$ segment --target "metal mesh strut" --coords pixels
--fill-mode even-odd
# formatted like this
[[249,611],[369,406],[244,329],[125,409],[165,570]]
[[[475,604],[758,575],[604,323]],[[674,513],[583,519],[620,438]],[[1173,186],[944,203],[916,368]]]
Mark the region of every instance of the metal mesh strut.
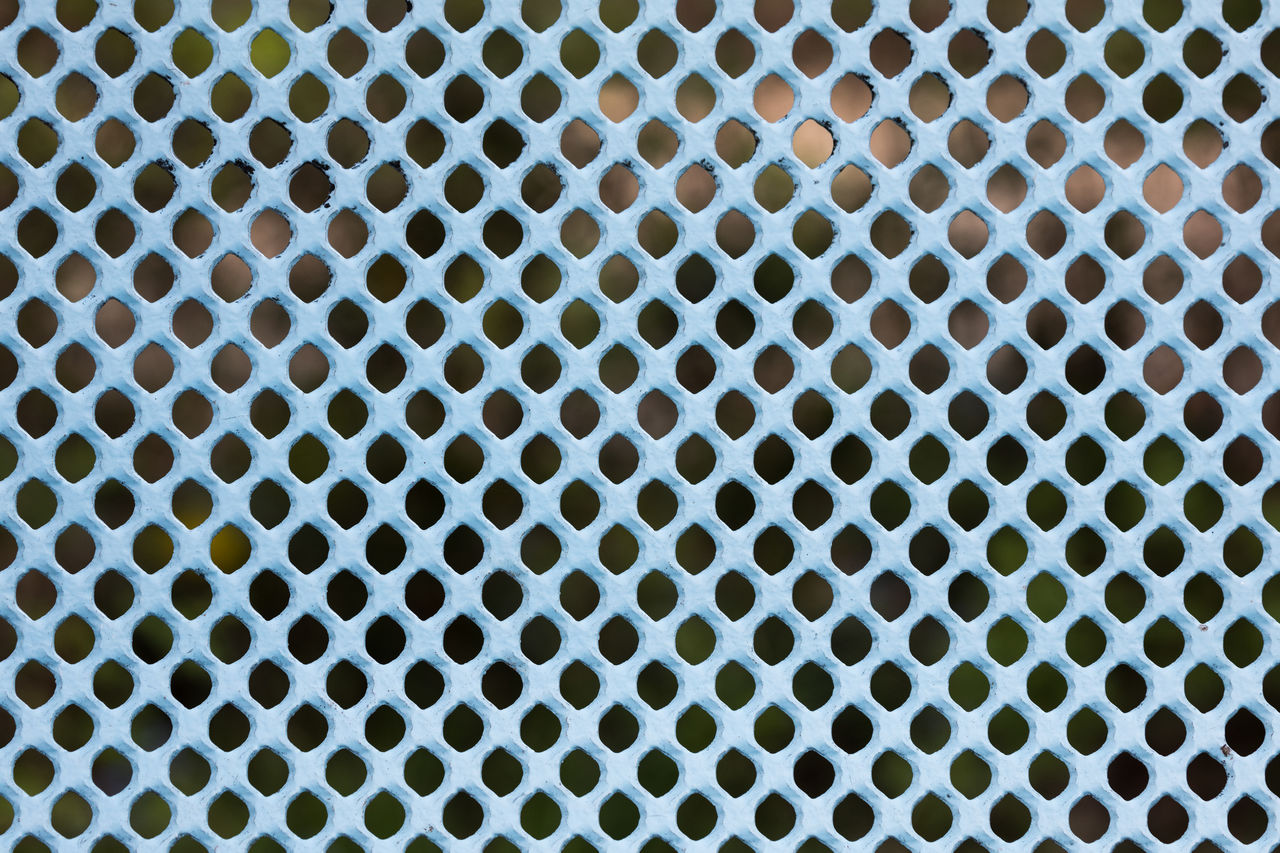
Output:
[[1255,0],[910,0],[105,0],[0,0],[0,847],[20,851],[927,851],[1269,851],[1280,843],[1280,574],[1280,439],[1277,166],[1280,162],[1280,5]]

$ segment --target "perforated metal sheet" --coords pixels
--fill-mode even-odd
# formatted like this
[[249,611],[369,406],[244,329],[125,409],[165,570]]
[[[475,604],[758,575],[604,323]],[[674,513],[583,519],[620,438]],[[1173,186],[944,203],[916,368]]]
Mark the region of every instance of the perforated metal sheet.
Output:
[[968,2],[527,0],[516,2],[162,0],[0,3],[0,508],[0,845],[15,850],[1180,850],[1269,850],[1279,841],[1276,646],[1280,308],[1275,307],[1278,9],[1258,2]]

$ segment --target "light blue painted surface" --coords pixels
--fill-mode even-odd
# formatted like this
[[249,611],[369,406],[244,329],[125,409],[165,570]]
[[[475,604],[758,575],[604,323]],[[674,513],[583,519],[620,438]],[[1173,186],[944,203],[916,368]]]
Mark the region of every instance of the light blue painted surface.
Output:
[[[106,0],[81,28],[68,29],[78,6],[29,2],[3,30],[3,685],[0,843],[16,849],[1270,849],[1277,842],[1276,771],[1275,408],[1272,6],[1233,30],[1216,2],[1193,2],[1160,33],[1143,20],[1141,3],[1116,4],[1083,33],[1044,3],[1006,32],[988,21],[986,3],[958,2],[951,15],[927,33],[905,4],[884,3],[850,33],[833,24],[831,3],[802,1],[774,32],[759,23],[749,2],[726,4],[698,28],[699,8],[642,2],[638,17],[616,33],[592,3],[565,1],[563,14],[537,33],[505,2],[459,31],[470,8],[421,0],[376,29],[359,2],[339,2],[325,23],[304,31],[284,3],[262,2],[230,33],[190,2],[149,33],[126,2]],[[269,80],[250,64],[250,41],[272,27],[290,45],[288,66]],[[320,163],[333,191],[315,210],[302,211],[290,192],[296,169]],[[174,40],[190,26],[212,45],[212,63],[192,77],[175,67]],[[1223,60],[1205,77],[1184,64],[1184,42],[1200,27],[1217,37]],[[580,30],[600,47],[601,61],[580,79],[562,65],[562,41]],[[329,104],[311,122],[291,111],[290,88],[304,73],[322,81]],[[153,72],[169,82],[174,105],[152,121],[136,112],[136,88]],[[176,189],[152,211],[134,188],[143,167],[159,161],[173,174]],[[524,138],[520,155],[502,168],[486,155],[485,130],[498,118]],[[560,90],[560,108],[540,122],[524,114],[525,85],[542,73]],[[81,119],[59,112],[59,86],[78,72],[97,89],[96,103]],[[212,87],[229,72],[253,90],[243,117],[218,116]],[[926,72],[946,84],[946,110],[928,122],[913,111],[912,88]],[[679,48],[673,69],[652,78],[636,50],[652,29]],[[1108,39],[1125,28],[1143,45],[1141,64],[1125,77],[1108,68]],[[487,65],[485,42],[498,28],[522,44],[522,60],[507,77]],[[562,184],[551,206],[535,211],[522,194],[525,176],[544,163]],[[407,196],[376,208],[366,182],[385,163],[398,164]],[[601,773],[589,790],[568,790],[561,766],[574,749],[593,756]],[[486,243],[486,223],[505,210],[520,226],[519,245],[503,258]],[[251,131],[266,118],[292,138],[279,164],[264,163]],[[337,154],[332,129],[345,118],[364,128],[369,151],[355,163]],[[173,140],[184,121],[208,126],[213,150],[185,163]],[[511,792],[491,790],[485,760],[504,748],[523,768]],[[762,206],[757,177],[777,164],[795,187],[775,212]],[[615,73],[633,82],[639,103],[615,122],[601,88]],[[79,163],[96,183],[82,210],[61,201],[58,181]],[[728,163],[717,134],[730,119],[750,128],[754,154]],[[505,390],[522,412],[511,433],[486,427],[485,402]],[[583,165],[561,146],[574,119],[599,135],[600,152]],[[384,73],[407,99],[393,116],[371,112],[367,89]],[[678,87],[693,73],[715,90],[714,107],[688,117]],[[561,407],[580,389],[599,409],[598,425],[576,434]],[[1185,94],[1164,122],[1143,92],[1160,73]],[[729,75],[721,36],[735,28],[755,47],[748,69]],[[963,708],[954,674],[966,662],[990,684],[985,701]],[[114,27],[133,43],[137,58],[115,76],[100,41]],[[446,88],[455,78],[483,88],[476,115],[459,121]],[[641,129],[656,121],[679,139],[670,161],[655,165]],[[330,286],[311,298],[292,269],[308,254],[330,271]],[[523,688],[506,708],[481,676],[504,661]],[[551,295],[521,288],[530,262],[548,259],[562,279]],[[133,154],[108,164],[102,127],[110,118],[133,134]],[[1162,162],[1181,186],[1162,213],[1143,185]],[[432,32],[443,48],[442,65],[415,74],[414,33]],[[553,744],[521,740],[530,712],[541,707],[559,720]],[[971,120],[988,137],[977,163],[961,163],[957,122]],[[505,571],[520,588],[511,614],[485,597],[486,579]],[[795,103],[778,121],[759,87],[771,73],[785,79]],[[559,645],[547,661],[521,646],[529,625],[554,625]],[[990,61],[966,77],[961,31],[973,27],[990,48]],[[276,435],[253,413],[263,391],[275,392],[290,418]],[[700,164],[715,193],[698,212],[677,179]],[[523,370],[547,347],[560,367],[551,387],[530,387]],[[950,191],[932,211],[911,194],[927,164]],[[948,454],[945,469],[924,477],[911,454],[933,435]],[[787,293],[770,292],[756,269],[776,254],[795,274]],[[407,272],[400,293],[366,286],[381,255]],[[670,790],[656,789],[642,758],[663,751],[679,769]],[[484,193],[466,210],[445,179],[468,165]],[[634,203],[620,204],[602,179],[620,163],[637,181]],[[329,242],[352,210],[368,229],[353,254]],[[153,253],[174,271],[161,296],[134,272]],[[534,437],[558,448],[559,466],[539,482],[531,474]],[[862,76],[873,97],[866,112],[832,90],[847,74]],[[955,398],[969,391],[987,412],[985,427],[961,430]],[[704,747],[679,720],[698,705],[715,719],[714,738]],[[368,47],[368,60],[349,77],[334,70],[359,52],[332,40],[345,27]],[[580,299],[598,317],[599,332],[578,338],[564,311]],[[911,151],[891,168],[881,121],[899,121]],[[406,460],[398,474],[369,461],[375,440],[395,441]],[[998,81],[1022,80],[1027,106],[1004,121]],[[450,472],[460,436],[484,454],[473,477]],[[450,628],[471,619],[483,648],[459,661]],[[450,290],[460,256],[484,272],[476,295]],[[172,768],[192,751],[208,763],[208,781],[188,786]],[[242,165],[252,192],[235,204],[214,176]],[[883,29],[909,41],[911,62],[896,75],[890,46],[872,46]],[[728,697],[725,667],[743,668],[755,689],[739,708]],[[910,226],[909,244],[888,251],[879,234],[892,211]],[[825,219],[831,244],[803,252],[806,210]],[[625,747],[600,721],[616,706],[639,725]],[[1043,210],[1064,225],[1065,245],[1053,249],[1030,224]],[[572,252],[575,212],[594,221],[600,239],[584,253]],[[308,573],[296,567],[303,536],[315,533],[328,554]],[[368,408],[355,434],[339,434],[348,388]],[[1026,183],[1024,200],[987,187],[1007,163]],[[715,271],[704,295],[678,270],[696,254]],[[1106,637],[1092,660],[1069,632],[1090,619]],[[996,479],[1004,435],[1026,456],[1025,469]],[[1107,133],[1126,120],[1142,136],[1132,163]],[[679,682],[675,696],[645,700],[655,663]],[[618,795],[636,806],[639,823],[626,833],[606,817]],[[428,159],[410,130],[428,121],[441,133],[443,152]],[[971,750],[991,772],[978,789],[952,764]],[[211,227],[207,248],[174,229],[185,210]],[[271,210],[289,222],[282,250],[258,241]],[[495,482],[520,494],[518,518],[497,521]],[[1091,203],[1067,178],[1087,165],[1106,187]],[[1026,271],[1025,288],[1004,286],[991,267],[1004,255]],[[700,346],[715,367],[704,388],[680,358]],[[458,706],[469,706],[483,733],[472,747],[455,732]],[[656,210],[675,224],[670,250],[648,249]],[[230,253],[252,274],[242,295],[216,266]],[[58,136],[58,150],[40,164],[31,140],[41,121]],[[484,544],[469,571],[452,536],[465,526]],[[533,828],[539,791],[559,805],[548,837]],[[474,387],[455,385],[464,346],[484,364]],[[289,496],[284,518],[269,519],[262,484],[270,480]],[[579,660],[600,682],[594,700],[575,708]],[[308,616],[326,635],[323,654],[289,633]],[[473,834],[454,821],[464,791],[484,812]],[[309,345],[324,355],[327,372],[314,389],[302,380]],[[1113,761],[1128,752],[1149,774],[1135,792]],[[346,299],[368,319],[361,337],[331,315]],[[519,336],[504,339],[493,306],[498,299],[519,313]],[[540,566],[531,551],[538,530],[558,541],[559,559]],[[635,471],[600,452],[615,435],[635,448]],[[832,181],[848,165],[869,178],[869,199]],[[647,521],[657,482],[674,498],[674,516]],[[327,451],[321,472],[302,478],[307,435]],[[264,749],[287,767],[276,785],[250,763]],[[307,705],[327,722],[319,741],[308,741],[297,712]],[[1063,65],[1048,76],[1043,26],[1065,46]],[[728,523],[732,489],[754,497],[749,520]],[[1039,501],[1051,486],[1065,500],[1065,515],[1044,522]],[[1167,483],[1158,457],[1162,435],[1184,458]],[[900,793],[881,762],[895,752],[912,768]],[[635,269],[636,288],[601,285],[623,258]],[[1106,93],[1089,118],[1088,93],[1067,88],[1087,73]],[[604,552],[627,530],[636,549],[626,568]],[[753,226],[749,248],[731,251],[734,210]],[[387,654],[365,639],[400,626],[405,646]],[[714,451],[714,468],[695,477],[692,435]],[[136,230],[113,257],[109,210]],[[599,510],[575,525],[575,489],[596,494]],[[950,730],[930,745],[919,726],[931,708]],[[367,687],[343,708],[334,668]],[[119,701],[108,701],[114,660],[133,680]],[[598,590],[593,609],[561,592],[566,580]],[[609,386],[623,349],[635,360],[628,387]],[[1071,365],[1084,346],[1105,362],[1105,377]],[[1127,252],[1116,213],[1135,217],[1142,238]],[[309,793],[328,811],[306,830],[299,799]],[[736,340],[725,306],[750,312],[750,335]],[[655,300],[677,321],[670,338],[655,337]],[[1078,548],[1087,527],[1106,550],[1095,566]],[[367,775],[329,768],[343,748],[358,756]],[[1060,791],[1035,770],[1057,755],[1065,775]],[[882,505],[895,483],[910,503],[901,520]],[[173,635],[168,649],[146,645],[153,616]],[[403,822],[376,817],[382,791],[402,806]],[[775,435],[790,450],[786,473],[770,474]],[[695,561],[691,529],[715,544],[705,568]],[[368,591],[365,605],[332,581],[344,571]],[[1048,429],[1041,393],[1061,401],[1063,423]],[[945,268],[945,287],[929,290],[920,259]],[[986,607],[969,606],[958,580],[986,588]],[[948,557],[928,567],[926,537],[946,541]],[[110,406],[128,400],[132,423],[111,429]],[[52,247],[39,246],[38,210],[57,228]],[[967,210],[986,226],[962,254]],[[424,337],[426,301],[440,313],[439,338]],[[444,420],[427,428],[422,392],[434,396]],[[92,289],[77,291],[76,256],[93,268]],[[45,73],[33,30],[59,49]],[[1125,421],[1115,396],[1127,392],[1144,417]],[[666,577],[676,595],[668,613],[651,586]],[[999,726],[1021,716],[1029,734],[1012,743]],[[1105,724],[1105,737],[1090,744],[1083,709]],[[1106,461],[1087,477],[1081,437]],[[837,23],[858,22],[857,3],[835,3]],[[812,28],[834,51],[821,69],[821,44],[797,39]],[[755,768],[752,775],[720,761],[736,749]],[[226,457],[236,437],[251,461],[237,469]],[[92,466],[75,461],[73,435],[93,449]],[[163,439],[173,464],[148,479]],[[723,401],[733,391],[751,404],[749,420]],[[752,590],[746,612],[734,610],[734,583]],[[829,676],[830,698],[795,687]],[[1056,157],[1027,139],[1061,134]],[[56,512],[40,514],[39,483],[56,497]],[[274,702],[265,661],[288,685]],[[1142,512],[1122,520],[1125,483]],[[715,809],[699,829],[691,795]],[[395,531],[406,553],[400,562],[384,556]],[[111,584],[128,584],[123,610],[111,605]],[[237,619],[247,645],[221,644]],[[698,650],[695,627],[714,632],[714,647]],[[1185,553],[1178,561],[1156,547],[1172,537]],[[1095,296],[1083,254],[1106,280]],[[172,541],[172,557],[152,558],[156,538]],[[616,652],[629,624],[636,642],[629,656]],[[802,769],[827,763],[825,789]],[[433,605],[422,583],[437,580],[444,600]],[[168,818],[150,818],[147,801],[164,800]],[[816,166],[803,145],[835,150]],[[1180,287],[1160,278],[1161,263],[1181,273]],[[443,777],[424,782],[428,751]],[[676,421],[659,430],[664,394]],[[910,692],[890,702],[894,672]],[[891,394],[910,411],[892,424]]]

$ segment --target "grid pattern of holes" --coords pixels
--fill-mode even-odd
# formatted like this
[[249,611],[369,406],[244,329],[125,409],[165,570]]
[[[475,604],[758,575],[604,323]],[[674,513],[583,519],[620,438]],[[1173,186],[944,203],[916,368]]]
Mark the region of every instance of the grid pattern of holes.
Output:
[[0,2],[0,406],[0,617],[0,842],[14,849],[383,849],[1052,850],[1271,849],[1277,829],[1280,585],[1271,573],[1280,499],[1272,453],[1280,433],[1280,310],[1270,286],[1280,239],[1271,180],[1280,161],[1280,125],[1267,108],[1280,66],[1279,10],[1259,1],[1116,3],[794,1],[478,0],[340,2]]

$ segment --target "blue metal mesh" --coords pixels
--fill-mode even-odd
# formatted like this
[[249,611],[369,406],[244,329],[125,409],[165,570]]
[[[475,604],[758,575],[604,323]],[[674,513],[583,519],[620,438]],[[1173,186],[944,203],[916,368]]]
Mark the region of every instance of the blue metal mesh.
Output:
[[1277,548],[1280,314],[1272,287],[1280,230],[1275,211],[1280,8],[1256,0],[976,2],[468,0],[193,0],[0,2],[0,408],[0,720],[0,845],[17,850],[1082,850],[1268,850],[1279,842]]

